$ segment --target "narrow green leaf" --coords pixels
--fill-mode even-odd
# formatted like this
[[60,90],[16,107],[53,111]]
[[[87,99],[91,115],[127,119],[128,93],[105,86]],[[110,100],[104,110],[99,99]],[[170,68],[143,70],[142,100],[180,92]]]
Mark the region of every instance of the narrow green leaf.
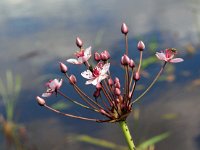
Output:
[[166,133],[163,133],[159,135],[153,137],[147,140],[140,144],[137,148],[140,149],[145,149],[152,145],[153,145],[165,139],[170,136],[170,133],[168,132],[164,132]]
[[84,135],[79,135],[74,138],[78,141],[84,142],[98,146],[110,149],[114,149],[117,150],[115,149],[122,150],[127,150],[127,147],[121,146],[114,143],[110,142],[109,141],[96,138],[90,137],[92,136]]
[[51,106],[53,108],[58,110],[62,110],[66,109],[70,107],[68,103],[67,105],[65,102],[60,101],[56,103]]
[[161,116],[163,118],[161,119],[171,120],[175,119],[179,116],[175,113],[168,113],[166,114],[165,114]]
[[2,98],[3,103],[6,104],[7,102],[8,97],[7,96],[8,94],[6,89],[1,78],[0,79],[0,95]]
[[7,70],[6,74],[5,85],[0,77],[0,95],[3,101],[5,109],[6,109],[6,119],[10,121],[12,121],[14,115],[14,111],[16,102],[16,100],[18,97],[19,93],[21,89],[21,80],[20,76],[16,76],[16,78],[10,70]]
[[153,53],[155,53],[155,52],[158,47],[158,43],[156,39],[153,39],[148,45],[149,50]]
[[18,96],[21,90],[21,78],[18,74],[15,79],[15,84],[14,91],[16,96]]
[[7,70],[6,73],[7,87],[8,94],[9,92],[12,96],[13,93],[13,89],[14,85],[13,75],[11,71],[9,70]]
[[148,67],[150,65],[156,62],[157,60],[158,59],[154,56],[153,56],[143,59],[142,64],[142,69],[144,69]]

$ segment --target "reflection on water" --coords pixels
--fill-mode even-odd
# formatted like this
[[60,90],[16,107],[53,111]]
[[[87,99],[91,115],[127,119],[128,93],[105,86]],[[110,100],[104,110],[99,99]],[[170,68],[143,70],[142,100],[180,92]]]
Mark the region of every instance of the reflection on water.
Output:
[[[109,49],[116,59],[113,63],[119,60],[119,54],[123,48],[122,36],[118,29],[124,21],[129,25],[130,31],[130,48],[133,49],[137,43],[136,39],[143,39],[148,46],[149,43],[147,55],[153,55],[149,49],[160,49],[168,47],[176,47],[181,50],[181,55],[185,56],[185,63],[175,65],[175,70],[176,80],[171,83],[161,82],[153,88],[150,95],[144,98],[146,105],[141,107],[141,119],[137,133],[141,140],[168,130],[172,132],[171,137],[158,145],[158,149],[198,149],[199,141],[198,119],[199,113],[198,103],[199,95],[196,90],[199,89],[198,79],[200,78],[200,70],[198,66],[199,62],[198,60],[199,56],[198,52],[192,56],[187,56],[185,51],[189,43],[193,48],[197,49],[198,45],[198,30],[199,16],[198,11],[199,5],[194,1],[163,0],[159,1],[154,0],[144,1],[116,1],[112,0],[108,2],[100,1],[95,1],[86,3],[82,0],[58,0],[51,2],[44,0],[27,1],[23,0],[2,0],[0,3],[0,61],[1,64],[0,73],[1,77],[7,68],[12,69],[15,73],[20,73],[23,78],[23,92],[20,97],[20,102],[17,106],[16,118],[27,126],[30,133],[30,138],[33,142],[32,144],[39,149],[48,149],[50,140],[54,149],[63,149],[67,146],[71,149],[80,149],[83,143],[76,144],[73,140],[68,140],[67,136],[73,134],[87,134],[96,137],[106,139],[115,143],[125,144],[120,135],[120,131],[117,125],[107,124],[96,124],[74,120],[55,115],[50,112],[41,109],[35,102],[35,95],[42,92],[41,81],[46,81],[46,77],[39,76],[59,72],[57,68],[57,62],[63,61],[76,50],[74,43],[76,36],[80,36],[85,42],[85,47],[92,45],[95,50],[100,50]],[[166,113],[176,114],[178,118],[171,120],[163,120],[161,116]],[[154,64],[146,68],[147,72],[151,71],[149,78],[157,71],[158,65]],[[102,149],[87,144],[85,149]],[[118,67],[119,66],[110,69],[117,74]],[[137,56],[136,51],[131,51],[131,56]],[[72,109],[74,113],[80,113],[76,109]],[[134,125],[130,116],[130,123],[133,127]],[[47,78],[55,77],[57,75],[51,75]],[[194,86],[192,81],[196,80]],[[2,109],[0,105],[0,113]]]

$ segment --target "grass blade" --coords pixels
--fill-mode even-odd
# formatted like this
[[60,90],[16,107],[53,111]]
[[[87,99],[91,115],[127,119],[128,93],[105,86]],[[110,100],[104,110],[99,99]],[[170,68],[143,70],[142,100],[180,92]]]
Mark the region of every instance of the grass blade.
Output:
[[153,145],[154,145],[159,142],[165,139],[170,136],[170,133],[168,132],[164,132],[166,133],[163,133],[159,135],[153,137],[147,140],[140,144],[137,148],[141,150],[146,149],[150,146]]

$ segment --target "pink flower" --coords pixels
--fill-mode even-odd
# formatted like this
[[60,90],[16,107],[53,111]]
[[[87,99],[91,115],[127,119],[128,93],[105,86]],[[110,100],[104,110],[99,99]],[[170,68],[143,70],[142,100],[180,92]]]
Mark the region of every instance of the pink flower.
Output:
[[53,79],[55,80],[50,80],[50,81],[46,83],[47,88],[46,92],[42,94],[42,97],[47,97],[51,96],[54,92],[58,92],[57,91],[61,86],[63,81],[62,78],[59,82],[58,79]]
[[87,70],[81,73],[81,74],[84,78],[89,79],[85,84],[92,84],[96,86],[99,83],[103,80],[109,76],[106,73],[108,72],[110,65],[110,63],[108,63],[104,64],[100,62],[101,63],[98,63],[96,67],[91,71],[92,70]]
[[159,60],[162,60],[166,62],[174,63],[178,63],[184,61],[182,58],[175,58],[173,57],[177,54],[176,49],[172,48],[168,48],[170,49],[167,49],[161,52],[156,52],[156,54],[155,54]]
[[81,64],[87,61],[88,61],[88,60],[91,56],[91,47],[86,48],[88,49],[83,50],[83,49],[75,53],[75,57],[76,55],[77,59],[68,59],[67,62],[74,64]]

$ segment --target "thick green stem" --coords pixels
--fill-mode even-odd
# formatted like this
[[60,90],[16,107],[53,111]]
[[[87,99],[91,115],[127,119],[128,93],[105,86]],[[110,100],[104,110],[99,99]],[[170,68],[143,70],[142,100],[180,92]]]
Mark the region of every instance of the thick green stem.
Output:
[[134,142],[131,135],[128,127],[126,121],[120,121],[119,123],[123,133],[125,137],[127,143],[129,147],[129,150],[136,150],[136,148],[134,144]]

